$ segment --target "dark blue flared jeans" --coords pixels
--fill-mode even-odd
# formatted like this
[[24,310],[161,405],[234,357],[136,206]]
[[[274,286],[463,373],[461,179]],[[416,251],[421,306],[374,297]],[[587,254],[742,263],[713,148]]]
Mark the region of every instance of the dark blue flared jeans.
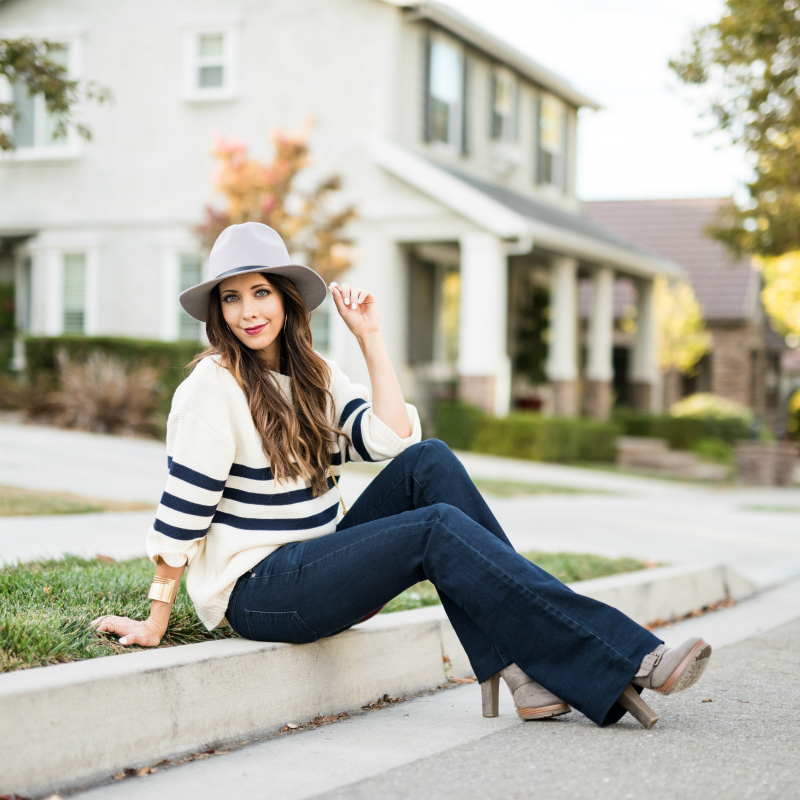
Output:
[[282,546],[236,582],[227,611],[227,620],[240,635],[253,640],[307,643],[339,633],[420,580],[431,580],[480,682],[512,663],[600,726],[616,722],[625,712],[616,701],[646,656],[661,640],[616,609],[578,594],[516,552],[459,461],[442,441],[428,440],[409,448],[384,468],[347,513],[332,534]]

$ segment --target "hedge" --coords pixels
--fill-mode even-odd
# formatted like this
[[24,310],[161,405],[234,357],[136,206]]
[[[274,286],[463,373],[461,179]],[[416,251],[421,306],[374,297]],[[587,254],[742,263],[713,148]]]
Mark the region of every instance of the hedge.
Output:
[[457,401],[438,401],[435,418],[437,436],[453,448],[494,455],[549,462],[568,463],[593,462],[614,462],[616,458],[616,439],[621,430],[614,424],[577,418],[558,418],[544,417],[528,412],[516,412],[502,419],[485,415],[479,409]]
[[160,411],[164,414],[168,413],[174,391],[187,375],[186,365],[205,347],[199,342],[187,341],[167,342],[156,340],[133,339],[114,337],[60,336],[56,337],[26,337],[25,342],[26,372],[31,381],[40,376],[51,379],[55,384],[57,371],[57,354],[63,350],[74,361],[85,361],[91,353],[98,352],[115,357],[130,367],[150,366],[160,370],[161,395]]
[[705,439],[717,439],[731,444],[739,440],[757,438],[757,429],[745,420],[737,418],[723,419],[680,417],[632,412],[616,412],[613,422],[617,424],[623,435],[649,437],[665,439],[673,450],[691,450],[698,441]]

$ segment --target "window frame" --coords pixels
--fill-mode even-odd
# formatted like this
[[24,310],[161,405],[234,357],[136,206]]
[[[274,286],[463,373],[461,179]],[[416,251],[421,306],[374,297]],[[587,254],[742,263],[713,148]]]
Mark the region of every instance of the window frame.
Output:
[[[74,125],[68,125],[66,135],[51,144],[44,144],[48,114],[43,94],[38,94],[33,96],[34,106],[34,144],[30,146],[15,146],[14,150],[0,153],[0,161],[32,162],[67,161],[77,159],[82,155],[83,142]],[[67,47],[67,77],[72,80],[81,80],[83,71],[83,46],[82,38],[74,33],[70,35],[30,31],[20,35],[29,36],[36,39],[44,39]],[[7,79],[0,77],[0,101],[13,101],[13,87]],[[13,137],[13,120],[4,120],[5,130]],[[73,107],[76,111],[80,109],[80,102]]]
[[[535,142],[535,182],[538,186],[557,193],[565,195],[569,193],[569,151],[570,145],[569,122],[569,106],[562,100],[548,93],[540,93],[536,99]],[[557,149],[551,149],[543,145],[542,135],[543,108],[546,103],[551,103],[559,109],[561,127],[559,144]],[[543,174],[543,158],[545,152],[552,158],[551,175],[551,180],[545,180]],[[559,178],[557,182],[553,180],[556,174]]]
[[[423,138],[430,146],[453,154],[466,155],[468,138],[466,111],[467,105],[467,88],[469,61],[465,47],[458,41],[436,33],[427,33],[424,42],[425,51],[424,92],[424,125]],[[434,96],[431,88],[434,75],[434,48],[438,46],[445,47],[454,51],[458,59],[456,72],[458,83],[458,100],[449,104],[449,133],[447,141],[434,137],[433,104],[435,100],[444,103],[448,102]]]
[[[508,69],[500,66],[496,66],[491,70],[490,81],[489,138],[496,142],[513,143],[518,140],[519,124],[519,105],[520,83],[515,73]],[[497,110],[498,92],[499,83],[508,81],[511,95],[511,107],[509,112],[505,115]],[[508,120],[508,125],[503,124],[504,120]],[[499,119],[499,129],[497,123]]]
[[[220,22],[194,26],[183,31],[183,99],[188,102],[216,102],[236,99],[239,95],[239,71],[240,49],[238,23]],[[223,40],[223,54],[218,60],[202,63],[206,59],[199,54],[201,36],[221,35]],[[201,87],[198,84],[199,71],[202,66],[209,66],[219,63],[223,68],[223,86]]]

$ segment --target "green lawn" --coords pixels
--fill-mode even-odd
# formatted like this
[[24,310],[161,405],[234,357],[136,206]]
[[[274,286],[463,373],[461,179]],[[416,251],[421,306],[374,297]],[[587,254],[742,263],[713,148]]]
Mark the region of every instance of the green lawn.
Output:
[[472,481],[481,493],[504,497],[532,496],[546,494],[566,494],[570,495],[581,494],[615,494],[608,491],[587,489],[538,483],[522,482],[483,478],[476,478]]
[[[133,650],[116,644],[116,637],[97,633],[88,625],[92,619],[109,613],[143,619],[148,615],[150,602],[146,597],[153,573],[152,564],[144,558],[118,563],[108,563],[71,556],[64,559],[29,563],[0,569],[0,672],[105,656]],[[645,563],[629,558],[610,559],[588,554],[545,553],[524,553],[526,557],[566,583],[645,568]],[[197,618],[183,584],[172,612],[169,630],[160,646],[166,646],[234,637],[235,633],[228,626],[208,632]],[[383,614],[438,604],[439,600],[433,585],[426,581],[412,587],[390,602]]]
[[156,508],[151,504],[133,503],[87,498],[66,493],[36,491],[14,487],[0,486],[0,517],[94,513],[113,511],[132,511]]

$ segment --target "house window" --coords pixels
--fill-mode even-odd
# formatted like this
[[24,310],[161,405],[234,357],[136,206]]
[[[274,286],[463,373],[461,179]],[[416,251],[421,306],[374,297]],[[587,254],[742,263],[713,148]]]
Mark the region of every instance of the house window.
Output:
[[538,103],[538,137],[537,180],[539,184],[550,185],[562,191],[566,189],[566,140],[567,134],[566,109],[561,102],[550,96],[542,96]]
[[[12,99],[18,116],[12,121],[12,137],[17,153],[24,155],[36,150],[44,150],[47,154],[65,150],[74,144],[74,135],[69,131],[60,133],[58,129],[60,117],[47,109],[43,94],[31,95],[28,90],[28,85],[20,80],[12,85]],[[71,68],[71,45],[62,43],[58,48],[51,51],[48,55],[50,60],[67,68],[67,75],[73,77],[74,69]]]
[[[179,291],[182,292],[189,288],[198,284],[202,281],[202,261],[200,256],[196,254],[189,254],[183,253],[180,257]],[[182,340],[190,340],[195,341],[199,340],[201,332],[201,322],[192,317],[181,307],[179,313],[179,323],[178,338]]]
[[68,334],[85,334],[86,302],[86,255],[82,253],[65,253],[63,257],[63,333]]
[[323,355],[329,355],[331,346],[330,337],[330,308],[328,303],[325,302],[311,313],[310,318],[313,346],[314,350]]
[[492,73],[491,82],[491,115],[490,134],[492,139],[503,141],[514,141],[516,137],[517,84],[514,75],[506,70],[497,69]]
[[444,41],[433,39],[428,46],[428,72],[426,112],[426,137],[428,141],[439,142],[460,150],[462,148],[464,85],[464,61],[461,52],[454,46]]
[[206,100],[225,99],[234,96],[237,90],[237,40],[234,29],[220,30],[194,31],[188,34],[185,47],[187,55],[185,95],[192,100]]

